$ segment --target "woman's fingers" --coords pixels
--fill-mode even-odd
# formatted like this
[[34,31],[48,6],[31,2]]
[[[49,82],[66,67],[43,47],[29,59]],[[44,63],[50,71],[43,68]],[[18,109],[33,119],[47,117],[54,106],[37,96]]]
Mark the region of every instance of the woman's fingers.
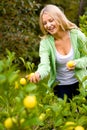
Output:
[[69,70],[71,70],[75,69],[76,63],[73,61],[68,61],[66,65]]
[[30,78],[30,82],[35,82],[33,83],[39,82],[40,78],[40,77],[39,73],[34,73]]

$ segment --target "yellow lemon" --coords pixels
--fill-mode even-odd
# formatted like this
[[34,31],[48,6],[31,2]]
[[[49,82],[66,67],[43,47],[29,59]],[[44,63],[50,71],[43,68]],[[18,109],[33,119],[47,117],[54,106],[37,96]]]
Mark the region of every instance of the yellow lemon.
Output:
[[81,126],[77,126],[76,125],[75,130],[86,130]]
[[41,113],[39,117],[39,120],[43,121],[45,118],[45,113]]
[[65,125],[67,128],[67,130],[73,130],[74,128],[75,123],[70,121],[68,122],[66,122]]
[[69,61],[68,63],[67,61],[67,66],[70,67],[74,67],[75,63],[74,61]]
[[12,128],[13,124],[12,119],[10,117],[8,118],[4,121],[4,125],[7,129]]
[[64,124],[67,125],[76,124],[74,122],[70,121],[69,121]]
[[26,85],[26,83],[27,83],[25,78],[21,78],[20,81],[21,86],[22,85]]
[[31,73],[28,75],[26,75],[26,77],[29,81],[31,77],[32,76],[34,75],[34,73]]
[[35,107],[37,103],[36,98],[36,96],[32,95],[28,96],[26,96],[23,101],[24,106],[27,108],[34,108]]

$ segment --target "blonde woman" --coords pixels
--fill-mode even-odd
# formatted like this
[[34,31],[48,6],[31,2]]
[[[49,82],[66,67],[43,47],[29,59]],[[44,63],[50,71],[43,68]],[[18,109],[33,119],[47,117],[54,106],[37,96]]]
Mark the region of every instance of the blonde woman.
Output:
[[[41,10],[40,17],[40,28],[44,36],[42,38],[40,44],[39,54],[40,56],[40,63],[38,66],[38,68],[34,74],[34,75],[31,76],[30,81],[35,83],[38,82],[44,78],[49,75],[49,79],[48,84],[49,87],[53,87],[54,82],[58,82],[58,85],[55,86],[53,90],[55,95],[56,95],[61,98],[64,98],[64,94],[66,94],[68,98],[72,99],[73,95],[76,95],[80,93],[78,91],[79,85],[78,81],[75,75],[76,70],[79,69],[85,69],[87,65],[87,47],[86,49],[87,40],[86,36],[82,33],[76,25],[67,19],[67,18],[61,10],[57,6],[53,5],[47,5]],[[70,61],[72,61],[72,65],[70,65],[66,64]]]

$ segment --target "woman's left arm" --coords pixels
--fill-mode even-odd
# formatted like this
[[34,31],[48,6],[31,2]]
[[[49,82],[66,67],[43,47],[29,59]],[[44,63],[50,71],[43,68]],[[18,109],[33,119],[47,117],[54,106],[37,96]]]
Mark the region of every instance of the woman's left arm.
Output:
[[80,58],[74,60],[76,65],[75,67],[78,68],[86,68],[87,66],[87,38],[84,33],[83,33],[80,31],[78,31],[78,36],[77,40],[78,44],[78,49],[80,53]]

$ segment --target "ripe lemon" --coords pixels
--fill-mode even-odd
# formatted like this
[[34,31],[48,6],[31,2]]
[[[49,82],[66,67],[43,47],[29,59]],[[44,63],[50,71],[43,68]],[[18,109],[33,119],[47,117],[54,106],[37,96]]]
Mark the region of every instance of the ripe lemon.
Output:
[[73,130],[74,128],[75,123],[70,121],[68,122],[66,122],[65,125],[67,128],[67,130]]
[[81,126],[77,126],[76,125],[75,130],[83,130],[85,129]]
[[28,96],[26,96],[23,101],[24,106],[27,108],[34,108],[35,107],[37,103],[36,98],[36,96],[32,95]]
[[7,129],[12,128],[13,124],[13,122],[11,118],[10,117],[8,118],[4,121],[4,125]]
[[74,67],[75,63],[74,61],[68,61],[67,63],[67,67]]
[[21,78],[20,81],[21,86],[22,85],[26,85],[26,83],[27,83],[25,78]]
[[26,75],[26,77],[29,81],[31,77],[32,76],[34,75],[34,73],[31,73],[28,75]]
[[45,118],[45,113],[41,113],[39,117],[39,120],[43,121]]

